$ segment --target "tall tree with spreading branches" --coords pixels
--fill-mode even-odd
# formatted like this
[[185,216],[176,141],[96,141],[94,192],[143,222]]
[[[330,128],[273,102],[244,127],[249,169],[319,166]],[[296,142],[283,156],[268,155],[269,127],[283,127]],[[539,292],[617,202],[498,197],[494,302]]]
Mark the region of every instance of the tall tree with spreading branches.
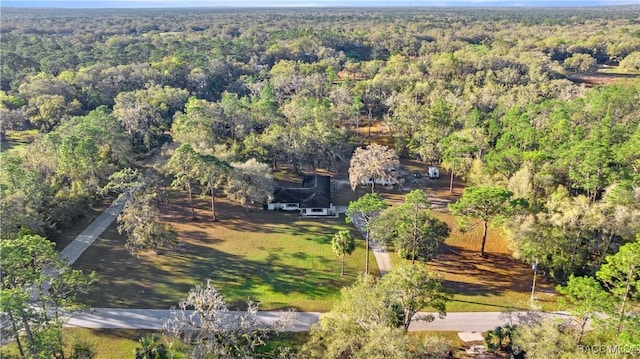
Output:
[[393,183],[397,181],[397,175],[396,170],[400,165],[398,156],[394,150],[387,147],[375,143],[363,148],[358,148],[355,150],[350,163],[349,172],[349,179],[351,187],[354,191],[358,184],[362,184],[371,181],[371,192],[373,193],[375,189],[376,180],[385,183]]
[[273,194],[274,184],[270,166],[260,162],[253,158],[243,163],[237,162],[231,163],[232,170],[227,184],[225,188],[225,192],[229,198],[238,202],[248,211],[247,203],[262,203],[267,201],[272,198]]
[[118,233],[127,233],[127,240],[124,246],[131,255],[138,255],[140,250],[152,250],[159,254],[160,248],[170,245],[175,239],[175,233],[169,225],[159,222],[159,213],[154,193],[144,192],[135,196],[126,204],[124,210],[117,216],[118,226]]
[[198,166],[200,158],[199,154],[188,144],[183,144],[177,148],[167,163],[166,166],[167,171],[174,176],[172,187],[177,188],[185,188],[188,194],[192,220],[196,219],[193,201],[192,190],[192,184],[196,179],[198,175]]
[[467,221],[470,219],[479,219],[483,226],[483,230],[482,241],[480,251],[481,256],[485,257],[485,247],[487,236],[489,221],[510,214],[517,208],[527,204],[523,199],[512,200],[513,193],[505,188],[499,187],[482,186],[480,187],[465,187],[462,197],[456,202],[447,206],[454,216],[458,217],[462,230],[467,230],[470,228]]
[[293,322],[295,316],[294,312],[285,312],[273,323],[268,325],[262,322],[257,316],[258,307],[256,303],[249,301],[246,312],[231,313],[221,293],[208,279],[206,285],[198,285],[190,290],[186,298],[180,301],[178,306],[164,324],[164,331],[171,337],[177,339],[186,344],[191,358],[243,358],[254,357],[258,352],[259,348],[264,346],[267,338],[289,327]]
[[378,241],[392,241],[400,257],[410,257],[413,265],[416,259],[429,260],[433,258],[440,243],[444,242],[449,233],[448,225],[429,214],[429,202],[423,190],[413,190],[407,194],[403,203],[397,206],[389,207],[380,213],[371,226],[372,236]]
[[369,257],[370,235],[370,227],[374,218],[378,216],[380,212],[384,210],[387,206],[386,202],[381,196],[376,193],[368,193],[358,199],[350,202],[347,210],[345,219],[348,224],[354,222],[365,231],[366,250],[365,273],[369,274]]
[[640,298],[640,234],[638,234],[634,242],[628,243],[621,247],[617,253],[606,257],[606,262],[595,275],[603,284],[606,289],[617,298],[619,302],[617,312],[618,319],[617,332],[619,335],[623,330],[624,323],[628,315],[627,311],[630,301]]

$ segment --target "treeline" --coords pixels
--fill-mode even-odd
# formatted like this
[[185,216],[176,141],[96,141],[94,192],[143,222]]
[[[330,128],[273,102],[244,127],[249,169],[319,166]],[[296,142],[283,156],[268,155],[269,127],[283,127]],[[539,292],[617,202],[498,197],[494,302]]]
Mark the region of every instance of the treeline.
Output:
[[171,142],[187,145],[202,155],[211,154],[226,162],[244,163],[253,158],[276,167],[286,162],[297,171],[334,167],[349,160],[354,147],[371,141],[363,127],[373,125],[385,129],[390,137],[384,140],[400,154],[442,165],[471,183],[504,186],[531,205],[509,226],[516,255],[539,262],[560,282],[572,274],[594,274],[605,256],[633,238],[638,222],[640,174],[639,83],[637,79],[591,89],[566,80],[568,74],[593,71],[601,65],[617,65],[632,75],[640,69],[640,12],[636,6],[623,8],[519,11],[505,10],[406,9],[204,10],[84,11],[2,9],[1,136],[9,130],[38,129],[42,135],[21,155],[3,153],[1,182],[3,238],[24,227],[43,234],[72,222],[94,198],[111,174]]

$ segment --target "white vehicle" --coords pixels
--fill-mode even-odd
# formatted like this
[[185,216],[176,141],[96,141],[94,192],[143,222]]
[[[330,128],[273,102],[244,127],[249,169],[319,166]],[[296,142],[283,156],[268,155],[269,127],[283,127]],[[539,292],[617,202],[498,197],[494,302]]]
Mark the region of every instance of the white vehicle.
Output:
[[439,168],[435,167],[432,166],[428,168],[428,174],[430,179],[436,179],[440,178]]

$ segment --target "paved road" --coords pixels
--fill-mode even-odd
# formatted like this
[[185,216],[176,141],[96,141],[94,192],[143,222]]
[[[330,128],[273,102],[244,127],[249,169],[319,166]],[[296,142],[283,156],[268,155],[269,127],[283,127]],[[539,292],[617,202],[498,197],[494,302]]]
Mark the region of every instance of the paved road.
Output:
[[[90,313],[78,313],[65,325],[79,327],[98,328],[161,329],[164,320],[170,316],[171,310],[143,309],[93,308]],[[450,313],[443,319],[437,318],[431,323],[416,321],[410,327],[410,331],[438,330],[459,331],[481,331],[492,329],[509,321],[502,312],[475,312],[459,313]],[[70,264],[76,261],[79,257],[115,219],[124,206],[124,199],[115,202],[89,225],[80,235],[61,252]],[[371,245],[381,276],[392,269],[390,256],[385,247],[376,245],[372,240]],[[317,322],[322,313],[310,312],[297,313],[297,319],[290,331],[307,331],[313,323]],[[280,312],[259,312],[259,318],[267,323],[277,320]],[[361,221],[354,221],[355,225],[363,234]],[[564,314],[547,314],[550,315],[561,316]]]
[[[98,308],[92,309],[91,313],[79,313],[67,322],[66,326],[107,329],[117,329],[121,328],[132,329],[150,329],[157,330],[161,329],[165,319],[170,318],[171,310],[137,309]],[[503,312],[458,312],[449,314],[441,320],[435,313],[436,318],[433,322],[415,321],[410,326],[409,331],[456,331],[460,332],[485,331],[510,322]],[[314,312],[301,312],[296,314],[296,319],[289,331],[308,331],[313,323],[317,322],[322,313]],[[280,312],[261,311],[257,314],[259,319],[266,323],[271,323],[279,319]],[[566,313],[559,312],[555,313],[545,313],[546,316],[558,318],[566,318]]]
[[65,259],[69,265],[73,264],[80,256],[81,254],[93,244],[97,237],[101,235],[104,231],[116,218],[123,209],[126,202],[122,196],[121,198],[117,200],[94,220],[94,221],[67,246],[60,253],[61,257]]
[[[164,321],[171,316],[171,310],[151,309],[128,309],[106,308],[93,308],[90,313],[79,313],[73,316],[65,325],[69,327],[78,327],[102,329],[150,329],[157,330],[162,329]],[[296,314],[296,318],[292,326],[287,330],[292,331],[308,331],[313,323],[316,323],[322,313],[314,312],[301,312]],[[269,324],[277,321],[282,313],[280,312],[273,312],[263,311],[258,313],[258,318],[264,323]],[[234,314],[239,312],[228,312]]]

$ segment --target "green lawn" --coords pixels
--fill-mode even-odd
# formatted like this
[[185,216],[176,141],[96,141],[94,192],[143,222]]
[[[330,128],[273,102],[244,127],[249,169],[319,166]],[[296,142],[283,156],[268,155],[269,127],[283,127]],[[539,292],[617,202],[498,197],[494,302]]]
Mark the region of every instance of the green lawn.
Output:
[[[140,347],[139,339],[153,334],[157,334],[162,344],[169,345],[170,341],[165,337],[163,333],[150,330],[118,329],[98,329],[76,328],[64,328],[65,352],[66,357],[71,357],[73,345],[81,342],[85,347],[91,348],[95,354],[94,359],[111,359],[134,358],[135,349]],[[266,358],[274,357],[273,353],[282,347],[289,347],[299,349],[308,339],[308,332],[283,332],[271,339],[266,341],[265,345],[259,349],[260,353],[264,353]],[[12,359],[15,358],[21,358],[16,344],[12,342],[2,347],[0,351],[0,358]],[[182,344],[174,343],[174,349]]]
[[[345,277],[340,276],[340,261],[331,248],[331,237],[340,229],[350,229],[356,237],[356,231],[342,219],[329,218],[309,219],[290,214],[258,210],[247,213],[232,204],[223,201],[219,203],[220,222],[208,222],[205,202],[198,202],[198,221],[190,221],[179,197],[164,209],[164,219],[178,231],[179,245],[158,255],[146,253],[135,259],[124,250],[124,236],[118,235],[114,223],[79,259],[73,267],[97,271],[98,281],[91,292],[81,299],[94,307],[169,308],[185,297],[190,288],[209,279],[219,288],[233,308],[242,308],[248,298],[259,302],[262,310],[273,310],[293,307],[300,311],[328,311],[338,297],[342,287],[350,285],[364,268],[364,240],[358,240],[356,252],[346,258]],[[372,254],[369,265],[373,274],[379,273]]]
[[[92,359],[110,359],[133,358],[136,347],[139,346],[138,339],[154,332],[151,331],[141,330],[115,329],[105,330],[99,329],[73,328],[64,328],[64,336],[66,344],[65,353],[69,358],[72,351],[73,344],[81,343],[92,349],[96,355]],[[2,347],[2,358],[20,358],[19,352],[16,343],[11,343]]]

